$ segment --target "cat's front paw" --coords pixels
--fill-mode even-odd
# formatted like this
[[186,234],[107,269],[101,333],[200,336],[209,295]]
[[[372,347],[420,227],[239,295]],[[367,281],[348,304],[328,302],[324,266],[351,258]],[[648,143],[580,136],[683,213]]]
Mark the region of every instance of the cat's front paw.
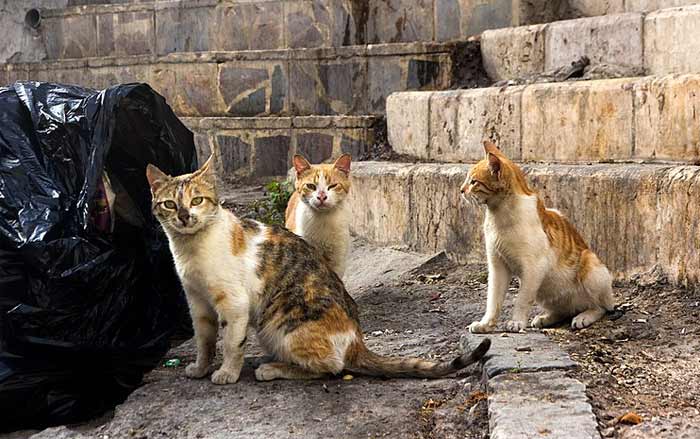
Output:
[[548,326],[549,326],[549,315],[547,314],[542,314],[538,315],[532,320],[531,325],[534,328],[544,328]]
[[507,322],[506,327],[507,332],[519,332],[523,330],[524,330],[527,325],[525,321],[522,321],[512,320]]
[[240,371],[235,371],[225,370],[221,368],[213,372],[211,379],[212,383],[220,385],[231,384],[236,383],[238,380],[240,375]]
[[581,313],[572,319],[571,325],[572,329],[581,329],[585,328],[589,326],[597,320],[590,316],[585,313]]
[[273,367],[268,364],[261,364],[255,371],[255,376],[258,381],[270,381],[278,378],[277,369]]
[[199,379],[205,377],[209,372],[209,366],[201,366],[197,363],[190,363],[185,369],[185,374],[188,378]]
[[472,322],[469,326],[469,332],[472,333],[488,333],[493,331],[495,325],[493,325],[479,321],[474,321],[476,322]]

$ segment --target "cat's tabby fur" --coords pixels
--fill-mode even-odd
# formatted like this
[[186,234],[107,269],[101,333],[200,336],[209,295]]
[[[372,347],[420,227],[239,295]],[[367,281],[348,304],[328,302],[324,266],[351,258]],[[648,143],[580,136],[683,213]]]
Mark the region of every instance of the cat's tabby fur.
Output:
[[350,177],[351,155],[343,154],[332,164],[311,165],[302,155],[294,155],[293,164],[296,172],[295,191],[290,198],[286,211],[286,228],[300,236],[317,248],[327,260],[331,267],[341,279],[345,273],[350,245],[350,236],[349,227],[351,211],[346,199],[351,186]]
[[355,303],[339,278],[306,241],[283,228],[237,218],[234,214],[220,206],[210,159],[200,170],[187,175],[171,178],[150,164],[146,172],[153,196],[153,211],[167,235],[177,271],[187,295],[194,327],[197,350],[196,362],[187,366],[185,374],[196,379],[208,375],[214,357],[218,326],[223,328],[223,363],[210,379],[216,384],[236,383],[243,364],[243,351],[248,325],[256,330],[259,343],[275,360],[258,367],[255,374],[258,380],[314,378],[347,370],[354,373],[391,377],[439,377],[459,370],[481,358],[489,348],[488,340],[473,352],[459,356],[452,361],[437,363],[420,359],[383,357],[369,351],[364,344]]
[[572,317],[571,327],[578,329],[589,326],[613,308],[612,278],[606,267],[590,249],[571,223],[558,211],[545,208],[544,203],[529,186],[521,169],[504,155],[491,141],[484,143],[486,157],[472,168],[460,191],[467,200],[486,205],[484,229],[489,272],[486,312],[480,321],[471,323],[470,332],[488,332],[494,330],[512,275],[520,279],[520,288],[514,307],[512,320],[507,323],[507,330],[518,331],[527,326],[527,319],[532,306],[536,301],[546,311],[532,320],[532,327],[544,327]]

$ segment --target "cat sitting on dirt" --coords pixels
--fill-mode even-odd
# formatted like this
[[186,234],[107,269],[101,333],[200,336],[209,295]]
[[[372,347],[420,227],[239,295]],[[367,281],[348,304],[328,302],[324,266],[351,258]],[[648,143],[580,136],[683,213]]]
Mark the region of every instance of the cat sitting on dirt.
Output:
[[290,198],[286,211],[286,228],[300,236],[317,248],[327,260],[331,267],[342,280],[346,268],[350,244],[349,224],[351,212],[348,204],[345,200],[350,190],[350,177],[351,155],[343,154],[332,164],[311,165],[302,155],[293,156],[293,163],[296,173],[295,191]]
[[512,275],[520,279],[519,293],[515,302],[512,320],[507,323],[507,330],[517,332],[526,327],[530,309],[536,301],[546,311],[532,319],[532,327],[545,327],[572,317],[572,328],[579,329],[589,326],[613,309],[612,278],[608,270],[567,219],[556,210],[545,208],[544,203],[529,186],[521,169],[504,155],[493,143],[486,141],[484,145],[486,157],[472,168],[460,190],[464,198],[471,202],[486,205],[484,228],[487,258],[489,267],[486,311],[481,320],[470,324],[469,331],[477,333],[494,331]]
[[273,362],[262,364],[254,373],[258,380],[319,378],[326,374],[337,374],[344,370],[360,374],[389,377],[414,377],[435,378],[455,372],[479,360],[489,348],[491,341],[485,340],[477,349],[446,362],[433,362],[420,359],[383,357],[367,350],[358,320],[357,306],[334,271],[318,255],[316,249],[300,237],[279,226],[269,226],[253,221],[240,219],[219,204],[211,157],[200,170],[188,175],[170,177],[151,164],[146,172],[152,193],[152,210],[167,235],[177,271],[186,293],[195,331],[197,358],[185,371],[187,377],[200,378],[208,375],[214,356],[219,323],[223,330],[223,363],[210,379],[217,384],[236,383],[243,365],[243,347],[248,326],[255,327],[259,344],[274,358]]

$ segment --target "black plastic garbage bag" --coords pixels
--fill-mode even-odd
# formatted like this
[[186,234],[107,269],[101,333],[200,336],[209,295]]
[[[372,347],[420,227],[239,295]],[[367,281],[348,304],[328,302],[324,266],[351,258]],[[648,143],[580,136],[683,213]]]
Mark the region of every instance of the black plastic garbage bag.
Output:
[[197,165],[192,133],[176,118],[162,97],[145,84],[120,85],[101,91],[49,83],[21,82],[0,89],[0,431],[41,427],[84,420],[99,414],[123,401],[140,383],[144,373],[156,366],[167,351],[172,334],[190,328],[185,300],[172,263],[166,240],[150,212],[150,194],[144,171],[149,162],[174,175],[191,172]]

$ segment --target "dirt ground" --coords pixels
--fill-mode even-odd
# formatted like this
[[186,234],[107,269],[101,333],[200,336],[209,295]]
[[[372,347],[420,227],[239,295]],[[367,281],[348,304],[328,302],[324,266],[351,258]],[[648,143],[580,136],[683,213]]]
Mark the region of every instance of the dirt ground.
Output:
[[[568,322],[544,331],[581,365],[569,374],[584,383],[599,423],[601,433],[604,437],[665,438],[700,437],[700,370],[700,291],[674,287],[657,278],[651,281],[616,283],[614,290],[617,309],[592,327],[578,331],[571,331]],[[443,259],[422,268],[424,272],[432,272],[435,285],[446,290],[458,290],[467,285],[466,296],[484,306],[486,295],[486,267],[476,265],[464,267]],[[510,314],[518,283],[514,281],[511,285],[500,323],[504,323]],[[631,412],[641,416],[642,423],[635,426],[620,422],[620,418]]]
[[[679,432],[694,433],[685,437],[700,437],[700,430],[697,426],[700,422],[700,330],[700,292],[675,288],[668,285],[644,285],[617,285],[615,291],[619,312],[587,329],[575,332],[562,328],[547,331],[548,335],[561,344],[582,367],[572,374],[585,383],[604,436],[663,437],[681,437]],[[618,418],[633,411],[643,419],[643,423],[634,428],[619,422]]]
[[[117,409],[113,418],[70,429],[90,437],[182,438],[211,437],[313,437],[488,438],[487,404],[478,368],[472,367],[456,377],[439,380],[383,380],[361,377],[345,380],[340,377],[307,382],[255,383],[252,369],[264,359],[253,341],[248,343],[245,369],[238,385],[217,387],[205,380],[195,381],[183,377],[183,366],[194,359],[194,347],[190,341],[172,350],[167,357],[181,360],[179,367],[160,367],[147,376],[145,384]],[[642,285],[629,283],[615,285],[617,310],[587,330],[571,331],[566,324],[544,331],[582,365],[570,375],[584,382],[604,437],[639,438],[698,438],[700,390],[700,339],[700,293],[656,282]],[[369,347],[386,355],[414,355],[445,360],[457,354],[459,338],[470,322],[480,317],[486,298],[487,268],[480,265],[460,266],[439,255],[431,259],[384,249],[376,249],[356,241],[354,274],[347,283],[361,310],[361,321]],[[513,281],[500,324],[507,320],[518,285]],[[618,421],[621,416],[630,412],[640,415],[642,422],[634,427]],[[37,438],[69,437],[46,431]],[[400,272],[421,265],[405,274]]]

